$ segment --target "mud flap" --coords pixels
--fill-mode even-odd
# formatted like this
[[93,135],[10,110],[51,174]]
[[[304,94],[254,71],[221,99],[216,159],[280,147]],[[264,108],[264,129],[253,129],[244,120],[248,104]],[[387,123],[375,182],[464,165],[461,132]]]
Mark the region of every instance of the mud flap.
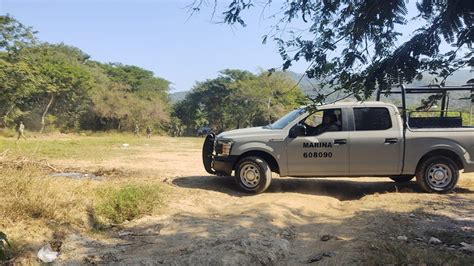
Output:
[[215,137],[216,137],[214,133],[209,133],[211,134],[208,134],[204,142],[202,152],[202,158],[204,167],[207,172],[211,174],[216,174],[216,173],[212,167],[212,163],[213,159],[212,155],[214,148],[214,143]]

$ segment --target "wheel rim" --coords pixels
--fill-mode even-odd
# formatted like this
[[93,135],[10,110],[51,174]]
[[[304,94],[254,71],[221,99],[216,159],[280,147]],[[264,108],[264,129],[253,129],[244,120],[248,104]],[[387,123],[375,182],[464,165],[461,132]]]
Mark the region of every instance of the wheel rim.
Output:
[[442,189],[448,186],[450,183],[453,177],[451,169],[446,165],[444,164],[436,164],[434,165],[428,169],[428,182],[431,187],[435,188]]
[[240,179],[243,184],[247,187],[251,188],[255,188],[259,183],[260,179],[260,172],[256,166],[252,164],[248,163],[248,164],[243,165],[240,172]]

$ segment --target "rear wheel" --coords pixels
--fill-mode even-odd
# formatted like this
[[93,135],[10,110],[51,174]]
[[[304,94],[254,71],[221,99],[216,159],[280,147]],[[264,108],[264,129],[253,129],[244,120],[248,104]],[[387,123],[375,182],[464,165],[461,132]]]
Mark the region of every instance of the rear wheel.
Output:
[[270,185],[272,176],[270,167],[262,158],[253,156],[249,156],[251,157],[246,157],[239,161],[235,173],[234,179],[238,186],[243,190],[247,192],[254,193],[260,193],[265,191]]
[[422,189],[427,192],[447,193],[453,190],[458,182],[459,174],[459,169],[456,163],[451,159],[447,157],[443,156],[436,156],[427,159],[421,163],[417,170],[416,176],[417,182]]
[[402,183],[411,181],[415,176],[413,175],[404,175],[400,176],[392,176],[389,178],[398,183]]

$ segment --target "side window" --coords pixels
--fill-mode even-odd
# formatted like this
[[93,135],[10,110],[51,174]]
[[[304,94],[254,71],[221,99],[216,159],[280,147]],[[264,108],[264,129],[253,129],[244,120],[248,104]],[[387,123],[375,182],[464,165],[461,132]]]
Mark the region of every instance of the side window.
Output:
[[319,111],[312,114],[305,118],[302,122],[305,124],[307,132],[306,133],[307,136],[314,136],[319,135],[325,132],[334,131],[342,131],[342,122],[341,109],[327,109],[325,110]]
[[354,112],[355,126],[356,131],[380,130],[384,130],[388,129],[392,127],[391,119],[389,111],[387,108],[377,107],[372,108],[353,108]]

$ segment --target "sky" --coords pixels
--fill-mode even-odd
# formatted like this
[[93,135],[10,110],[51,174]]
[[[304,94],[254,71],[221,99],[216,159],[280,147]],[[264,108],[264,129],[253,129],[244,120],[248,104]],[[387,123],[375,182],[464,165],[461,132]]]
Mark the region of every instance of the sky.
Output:
[[[62,0],[0,0],[0,14],[9,14],[24,24],[34,28],[40,41],[52,43],[63,43],[77,47],[90,55],[93,60],[104,62],[119,62],[138,66],[153,71],[156,75],[172,82],[173,92],[189,90],[195,82],[216,77],[219,71],[228,68],[237,68],[256,72],[260,69],[267,69],[281,66],[282,62],[275,43],[262,44],[262,36],[270,30],[270,21],[260,20],[260,10],[255,10],[258,14],[251,15],[247,28],[233,27],[218,23],[218,16],[211,21],[212,9],[203,9],[200,14],[191,16],[187,7],[193,0],[172,1],[168,0],[138,0],[133,1],[115,0]],[[296,66],[292,71],[304,72],[304,66]]]
[[[242,69],[255,72],[281,66],[282,62],[275,42],[271,41],[264,45],[262,43],[262,36],[268,33],[276,21],[268,18],[276,12],[282,0],[273,0],[272,5],[263,15],[266,19],[262,19],[262,9],[258,7],[251,10],[246,17],[247,27],[231,26],[217,22],[222,20],[217,9],[216,16],[212,18],[212,6],[203,5],[203,10],[198,14],[191,16],[187,7],[194,0],[34,0],[0,0],[0,15],[9,14],[24,24],[34,28],[40,41],[52,43],[63,43],[77,47],[90,55],[92,59],[102,62],[118,62],[137,66],[153,71],[156,76],[172,81],[172,92],[190,90],[195,82],[217,77],[219,71],[227,68]],[[404,28],[405,34],[399,39],[404,42],[411,36],[418,25],[416,21],[411,21]],[[308,65],[305,61],[292,66],[289,70],[302,74]],[[408,1],[409,18],[416,15],[415,1]],[[227,0],[218,0],[223,9]],[[204,0],[212,4],[215,0]]]

